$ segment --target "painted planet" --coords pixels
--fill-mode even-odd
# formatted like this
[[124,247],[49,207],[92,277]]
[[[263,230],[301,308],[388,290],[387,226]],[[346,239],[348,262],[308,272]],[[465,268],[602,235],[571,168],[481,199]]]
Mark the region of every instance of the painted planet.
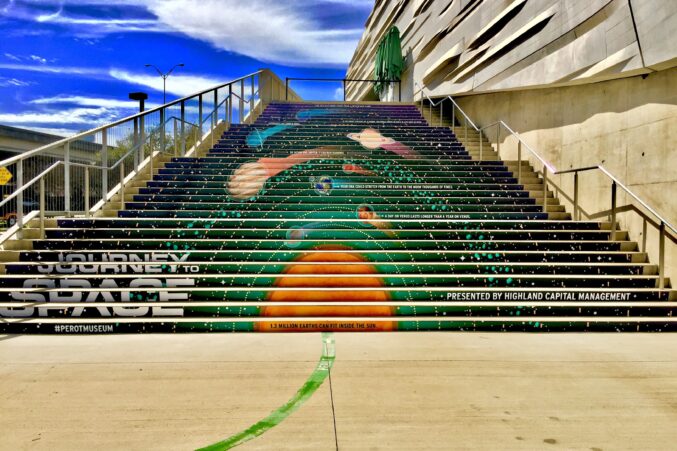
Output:
[[[348,249],[334,246],[320,248],[303,255],[285,269],[284,273],[297,275],[301,277],[279,277],[275,283],[275,287],[284,288],[303,288],[303,290],[279,290],[271,291],[267,299],[271,304],[261,308],[260,315],[266,317],[376,317],[392,316],[394,312],[393,306],[338,306],[330,304],[337,302],[386,302],[390,300],[390,293],[383,289],[385,283],[375,267],[367,262],[358,254],[346,252],[335,252]],[[308,331],[390,331],[396,328],[396,321],[334,321],[328,326],[326,321],[314,321],[292,322],[267,322],[257,323],[257,331],[288,331],[293,332]],[[354,291],[347,290],[335,291],[325,290],[328,288],[361,288]],[[358,274],[362,277],[331,277],[339,274]],[[276,306],[275,302],[296,303],[300,305]],[[327,305],[302,305],[306,302],[322,303]]]
[[267,171],[263,165],[258,162],[250,162],[242,165],[235,170],[229,179],[228,184],[228,190],[232,197],[239,200],[244,200],[252,198],[258,194],[265,184],[269,176]]

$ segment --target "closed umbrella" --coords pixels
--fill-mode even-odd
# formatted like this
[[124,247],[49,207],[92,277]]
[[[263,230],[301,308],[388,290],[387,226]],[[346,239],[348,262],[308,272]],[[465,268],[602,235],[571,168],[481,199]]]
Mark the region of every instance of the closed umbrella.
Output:
[[388,87],[389,81],[395,80],[399,80],[404,69],[404,61],[402,54],[399,28],[393,26],[384,37],[380,43],[376,53],[375,66],[375,78],[376,82],[374,88],[377,94],[379,94]]

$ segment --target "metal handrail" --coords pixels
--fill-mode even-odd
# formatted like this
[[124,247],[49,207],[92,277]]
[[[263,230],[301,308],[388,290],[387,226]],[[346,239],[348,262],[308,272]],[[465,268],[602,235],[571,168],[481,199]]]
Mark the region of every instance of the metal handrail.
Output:
[[286,92],[285,96],[285,100],[288,100],[289,96],[289,81],[309,81],[332,82],[342,82],[343,90],[343,101],[346,102],[347,83],[374,83],[372,84],[381,83],[398,83],[398,96],[400,103],[402,98],[401,85],[401,80],[396,79],[388,80],[360,79],[338,78],[315,78],[293,77],[286,77],[285,82],[285,88]]
[[[581,210],[579,206],[578,173],[587,171],[598,170],[611,180],[611,208],[608,212],[610,217],[611,229],[611,236],[614,237],[615,231],[617,225],[616,214],[623,211],[633,210],[644,219],[644,226],[643,240],[646,240],[646,226],[647,222],[658,229],[659,235],[659,289],[664,289],[665,278],[664,269],[665,248],[664,248],[666,235],[675,243],[677,240],[673,234],[677,233],[677,228],[666,219],[628,187],[617,177],[602,165],[597,165],[563,170],[559,170],[549,162],[523,140],[520,135],[516,132],[502,120],[497,121],[481,128],[477,127],[451,96],[447,96],[435,102],[425,93],[422,86],[415,82],[421,94],[421,107],[423,111],[423,97],[427,98],[430,104],[431,112],[430,118],[432,122],[432,107],[440,104],[440,122],[442,118],[442,103],[448,98],[452,103],[452,116],[455,108],[459,111],[479,134],[480,152],[478,159],[482,160],[482,132],[491,127],[497,127],[496,153],[500,155],[500,133],[501,127],[505,128],[517,141],[518,161],[518,181],[521,180],[522,147],[526,148],[543,166],[542,172],[543,180],[543,211],[547,212],[548,171],[553,175],[574,174],[574,193],[573,197],[574,219],[577,219]],[[630,209],[617,206],[617,190],[618,186],[629,195],[643,208],[658,219],[657,224],[650,220],[634,206]],[[645,241],[642,248],[646,248]],[[467,124],[466,126],[466,139],[467,137]]]
[[209,120],[213,120],[212,117],[215,113],[218,113],[218,110],[227,102],[230,97],[229,93],[224,99],[224,100],[219,103],[214,109],[207,114],[206,114],[204,119],[201,123],[200,125],[206,124],[205,123]]
[[8,203],[15,198],[19,196],[19,194],[23,192],[33,185],[49,173],[54,169],[59,166],[64,162],[58,161],[50,165],[50,166],[28,182],[23,185],[22,187],[6,197],[0,202],[0,207],[2,207]]
[[38,154],[46,150],[59,147],[71,142],[76,141],[109,128],[158,112],[196,97],[242,81],[265,72],[262,70],[255,72],[223,84],[218,85],[196,93],[167,103],[151,109],[131,115],[108,124],[103,125],[65,138],[55,142],[39,147],[35,149],[4,160],[0,161],[0,167],[7,166],[16,162]]
[[249,100],[247,100],[236,93],[230,93],[234,96],[238,98],[244,102],[245,103],[251,103],[256,95],[259,94],[259,90],[257,90],[253,95],[249,97]]
[[602,165],[595,165],[563,170],[558,170],[550,163],[542,157],[530,146],[522,139],[520,135],[516,132],[503,121],[499,120],[482,128],[481,131],[496,126],[502,126],[516,138],[519,142],[524,147],[554,175],[562,175],[572,173],[576,174],[582,172],[594,170],[599,170],[607,176],[614,183],[619,186],[644,208],[662,222],[668,228],[673,232],[677,232],[677,228],[666,219],[652,207],[643,200],[628,187],[617,177]]
[[[0,202],[0,208],[4,206],[14,199],[19,197],[30,187],[39,182],[39,216],[40,228],[39,226],[40,239],[44,239],[45,235],[45,186],[44,181],[45,177],[58,167],[65,164],[64,161],[58,160],[30,180]],[[88,165],[80,163],[73,163],[78,166],[84,167],[88,178],[88,172],[89,168],[94,168],[99,169],[99,167],[94,165]],[[21,231],[24,226],[23,217],[23,213],[17,220],[17,232]],[[0,238],[0,245],[4,244],[13,235],[3,234]],[[23,208],[23,205],[17,205],[17,211]],[[85,197],[89,196],[88,188],[85,193]],[[88,205],[88,200],[86,200],[84,205]],[[86,213],[88,217],[88,211]]]
[[423,96],[427,99],[431,108],[442,104],[446,100],[450,100],[456,109],[457,108],[465,118],[467,122],[471,125],[473,129],[479,132],[480,130],[468,116],[460,107],[451,96],[441,97],[437,103],[431,98],[423,91],[423,87],[416,82],[413,83],[420,88],[418,92],[422,94],[421,101],[421,108],[423,108]]
[[550,170],[553,174],[557,174],[558,172],[554,166],[542,157],[530,146],[523,140],[520,135],[516,132],[503,121],[500,120],[479,129],[480,132],[493,127],[498,126],[502,126],[518,139],[521,144],[539,161]]
[[[63,208],[49,209],[49,215],[63,214],[69,215],[75,211],[71,209],[71,201],[79,198],[73,195],[77,187],[71,185],[71,168],[81,167],[85,170],[84,191],[89,192],[90,174],[93,170],[96,186],[101,188],[101,193],[97,193],[93,199],[94,207],[89,208],[90,197],[85,197],[85,213],[87,217],[111,201],[117,192],[120,196],[120,208],[124,209],[124,185],[141,172],[142,167],[153,173],[154,160],[159,154],[168,152],[166,144],[173,140],[166,134],[173,120],[173,139],[174,154],[185,154],[187,141],[195,137],[190,153],[205,141],[204,129],[205,123],[214,141],[214,129],[223,121],[229,124],[234,121],[235,96],[240,99],[240,108],[239,122],[244,122],[245,102],[249,107],[249,119],[253,120],[253,113],[263,102],[263,85],[267,86],[266,99],[279,101],[284,93],[280,88],[283,84],[279,77],[268,69],[261,70],[115,121],[59,140],[1,161],[0,167],[16,166],[10,170],[16,174],[16,185],[2,206],[15,199],[20,207],[16,209],[17,226],[12,233],[20,233],[24,224],[24,198],[27,188],[35,189],[35,184],[49,182],[62,191],[53,200],[63,202]],[[119,183],[112,187],[109,183],[111,171],[120,169]],[[48,178],[44,176],[62,166],[63,178]],[[187,111],[188,102],[197,102],[197,112]],[[174,111],[167,109],[180,104],[181,113],[179,118],[178,112],[168,117]],[[27,184],[23,183],[27,168],[32,178]],[[115,155],[115,160],[109,160],[108,155]],[[224,112],[220,111],[224,104],[228,105]],[[212,111],[203,112],[203,105]],[[118,155],[130,143],[130,148]],[[84,162],[72,162],[73,157]],[[191,123],[192,116],[197,116],[197,120]],[[225,97],[221,102],[217,102],[224,93]],[[209,107],[213,97],[213,110]],[[133,156],[133,165],[129,160]]]

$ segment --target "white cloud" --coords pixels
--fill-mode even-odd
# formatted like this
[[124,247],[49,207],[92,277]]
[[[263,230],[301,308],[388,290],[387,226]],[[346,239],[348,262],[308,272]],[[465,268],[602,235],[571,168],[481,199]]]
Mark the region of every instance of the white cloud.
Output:
[[0,113],[0,123],[13,124],[82,124],[91,126],[112,121],[118,117],[117,111],[106,108],[71,108],[53,112],[35,112],[13,113]]
[[[0,64],[0,69],[69,75],[82,76],[103,79],[114,79],[132,84],[151,88],[159,92],[163,91],[163,79],[150,70],[146,73],[134,73],[118,68],[105,69],[70,66],[56,66],[45,64],[34,65],[26,64],[13,64]],[[207,75],[192,75],[180,74],[177,69],[167,80],[167,92],[184,97],[234,79],[229,77],[217,78]]]
[[335,89],[333,99],[337,101],[342,101],[344,98],[344,91],[343,87],[340,87]]
[[54,20],[58,18],[62,14],[63,10],[63,4],[61,4],[59,9],[57,12],[50,14],[45,14],[37,16],[36,19],[37,22],[46,22]]
[[[161,22],[179,32],[210,43],[218,48],[243,54],[267,62],[296,65],[316,65],[321,64],[342,65],[348,62],[352,56],[357,42],[363,31],[362,29],[325,29],[309,17],[308,11],[303,8],[305,2],[282,2],[275,0],[251,0],[244,2],[236,0],[149,0],[148,9],[155,14]],[[227,10],[227,20],[224,22],[224,14]]]
[[[145,8],[157,18],[150,19],[90,17],[76,17],[65,15],[62,9],[50,14],[41,14],[32,20],[69,26],[74,36],[95,36],[99,34],[127,32],[177,32],[211,44],[218,49],[242,54],[265,62],[301,66],[316,66],[321,65],[342,66],[349,62],[363,30],[361,26],[353,29],[343,29],[327,27],[313,18],[314,9],[348,7],[367,9],[374,5],[372,0],[323,0],[319,1],[301,0],[290,1],[268,0],[142,0],[137,1],[117,0],[113,2],[102,0],[63,0],[59,4],[90,5],[132,5]],[[36,0],[38,4],[47,5],[55,2]]]
[[0,69],[14,70],[46,73],[63,74],[76,75],[97,76],[106,75],[107,71],[99,69],[83,67],[63,66],[42,65],[20,64],[0,64]]
[[22,127],[34,131],[65,137],[75,134],[77,131],[74,129],[60,128],[44,127],[39,127],[31,126],[27,127]]
[[[174,73],[167,79],[167,92],[171,93],[184,97],[209,88],[216,85],[224,83],[229,78],[217,79],[206,76],[190,75],[185,75]],[[111,69],[109,73],[111,77],[129,83],[148,87],[160,92],[163,92],[163,82],[162,78],[151,73],[147,74],[133,73],[120,69]]]
[[47,63],[47,59],[44,58],[36,55],[30,55],[29,58],[33,61],[37,62],[41,64],[45,64]]
[[18,62],[22,60],[17,56],[10,53],[4,53],[4,56],[9,59]]
[[129,109],[134,110],[138,108],[138,102],[131,100],[122,100],[107,98],[102,98],[79,96],[58,95],[60,96],[41,98],[32,100],[28,103],[39,105],[70,104],[74,104],[85,107],[99,107],[108,108]]
[[15,0],[9,0],[7,4],[2,8],[1,7],[0,12],[4,13],[5,14],[9,12],[9,11],[14,5]]
[[80,36],[93,36],[110,33],[131,32],[169,32],[172,30],[154,19],[124,19],[92,18],[88,17],[84,18],[66,16],[60,11],[53,14],[37,16],[35,20],[42,23],[53,23],[77,27],[76,34]]
[[28,82],[14,78],[8,78],[0,77],[0,87],[24,87],[32,85],[30,84],[32,83]]

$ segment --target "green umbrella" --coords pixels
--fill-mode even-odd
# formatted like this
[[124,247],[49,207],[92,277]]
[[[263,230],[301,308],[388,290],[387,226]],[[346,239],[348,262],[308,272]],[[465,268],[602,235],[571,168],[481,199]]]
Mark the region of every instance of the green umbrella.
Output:
[[375,62],[375,78],[376,82],[374,88],[377,94],[380,94],[383,89],[387,86],[389,81],[396,80],[400,80],[401,74],[404,69],[404,62],[401,49],[400,33],[397,27],[393,26],[387,33],[381,41],[377,50]]

